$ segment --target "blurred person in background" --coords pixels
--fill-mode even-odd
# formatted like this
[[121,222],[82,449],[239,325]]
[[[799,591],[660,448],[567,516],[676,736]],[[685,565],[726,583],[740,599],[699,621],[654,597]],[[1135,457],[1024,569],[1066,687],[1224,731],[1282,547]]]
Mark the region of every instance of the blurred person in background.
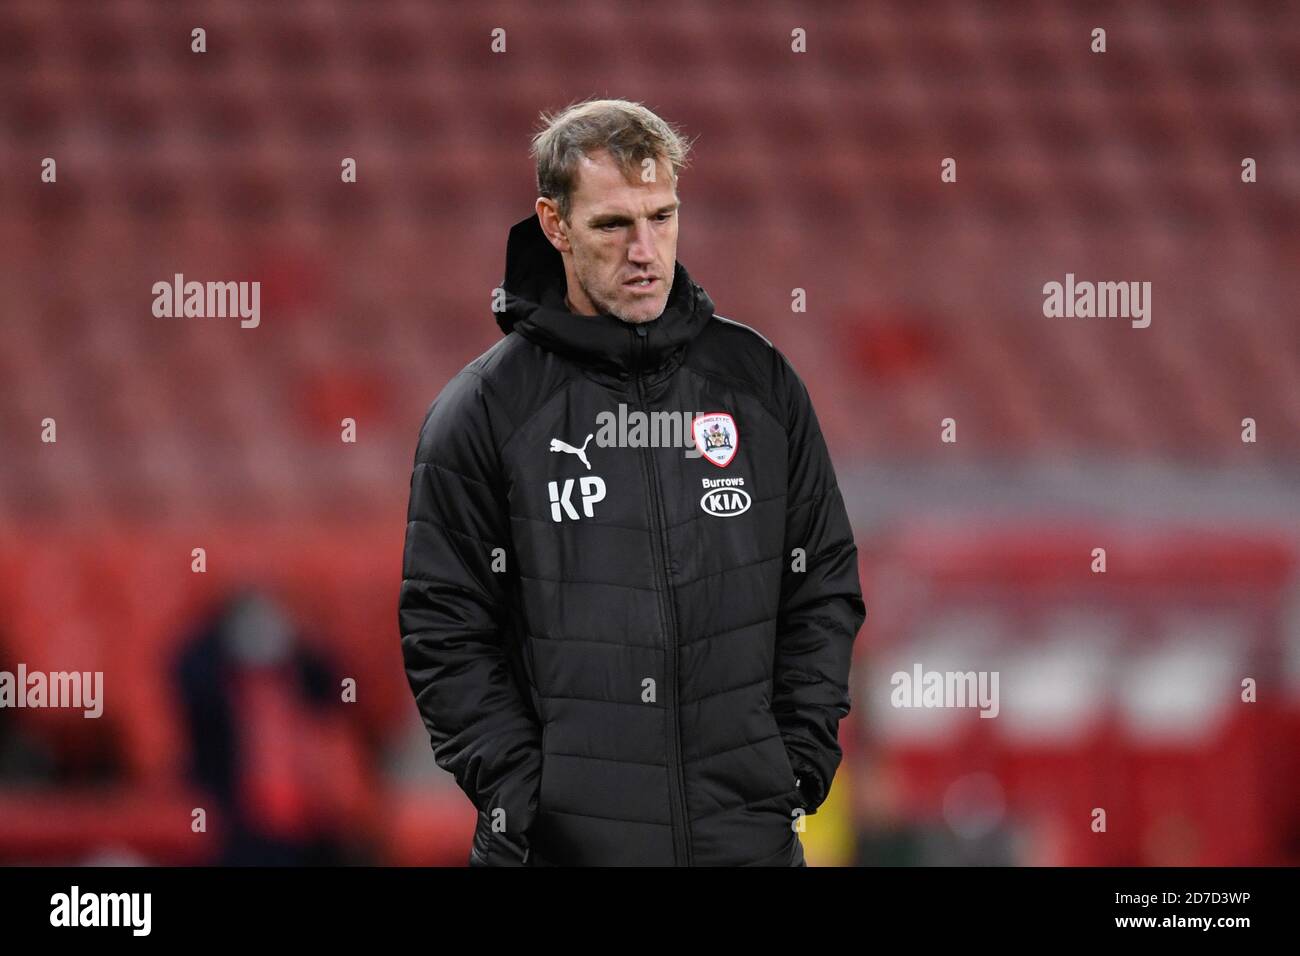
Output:
[[[849,709],[848,679],[853,641],[865,616],[852,531],[807,390],[784,356],[755,330],[715,314],[712,300],[678,260],[678,176],[689,147],[667,123],[643,106],[623,100],[593,100],[548,117],[533,142],[539,195],[534,213],[510,230],[498,324],[506,337],[455,376],[433,403],[422,426],[411,484],[399,617],[407,674],[440,767],[450,771],[479,812],[470,865],[806,865],[797,820],[823,803],[842,756],[836,728]],[[628,435],[593,443],[602,415],[627,415],[678,415],[679,434],[662,445]]]
[[209,815],[212,828],[221,834],[221,865],[324,865],[352,862],[347,827],[361,779],[355,741],[333,711],[339,685],[326,658],[302,643],[282,607],[255,591],[245,590],[224,600],[181,649],[175,668],[190,746],[194,782],[214,799],[216,812]]

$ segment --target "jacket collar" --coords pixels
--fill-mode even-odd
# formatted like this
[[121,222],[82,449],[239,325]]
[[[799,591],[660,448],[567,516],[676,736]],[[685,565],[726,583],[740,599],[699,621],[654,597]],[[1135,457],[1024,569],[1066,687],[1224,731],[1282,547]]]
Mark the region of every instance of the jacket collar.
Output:
[[565,304],[566,281],[562,256],[547,239],[535,213],[511,227],[507,247],[503,310],[494,315],[504,334],[515,332],[541,347],[593,367],[624,371],[660,368],[702,331],[714,313],[714,303],[703,288],[694,282],[680,261],[675,263],[672,287],[663,314],[649,322],[634,326],[605,313],[593,316],[573,314]]

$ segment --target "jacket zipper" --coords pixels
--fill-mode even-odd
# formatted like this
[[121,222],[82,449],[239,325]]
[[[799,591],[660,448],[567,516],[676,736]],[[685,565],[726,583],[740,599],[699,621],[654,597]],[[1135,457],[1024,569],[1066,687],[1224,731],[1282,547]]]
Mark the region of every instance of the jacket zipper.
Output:
[[[660,489],[651,448],[643,445],[641,458],[648,485],[651,516],[655,532],[652,543],[656,582],[656,592],[667,635],[668,679],[667,683],[669,730],[668,735],[670,788],[669,792],[675,863],[690,866],[692,854],[682,766],[678,701],[679,697],[678,677],[679,673],[675,609],[671,589],[667,536],[660,507]],[[635,386],[640,410],[649,415],[643,384],[647,340],[645,327],[637,325],[634,333],[640,340],[640,351],[635,374]]]

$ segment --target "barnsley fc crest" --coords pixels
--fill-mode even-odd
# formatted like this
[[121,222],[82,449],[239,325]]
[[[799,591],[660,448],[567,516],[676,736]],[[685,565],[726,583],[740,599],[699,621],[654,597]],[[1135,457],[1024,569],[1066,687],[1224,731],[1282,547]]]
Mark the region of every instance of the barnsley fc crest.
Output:
[[693,430],[696,447],[706,458],[719,467],[725,467],[732,461],[738,448],[739,437],[737,428],[731,415],[726,413],[708,413],[696,416],[693,422]]

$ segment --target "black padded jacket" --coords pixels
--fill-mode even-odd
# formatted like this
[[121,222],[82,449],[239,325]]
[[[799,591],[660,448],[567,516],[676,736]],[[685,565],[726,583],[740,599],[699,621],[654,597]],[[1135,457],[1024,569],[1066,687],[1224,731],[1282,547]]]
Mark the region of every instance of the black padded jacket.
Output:
[[805,865],[800,816],[818,811],[842,759],[837,724],[850,710],[849,672],[854,640],[865,615],[852,529],[806,388],[779,350],[750,328],[716,315],[712,300],[678,261],[665,311],[639,327],[608,315],[580,316],[566,309],[564,265],[533,215],[511,228],[504,279],[493,308],[505,337],[452,379],[432,403],[421,428],[411,481],[398,616],[406,672],[439,766],[450,773],[478,811],[469,865]]

